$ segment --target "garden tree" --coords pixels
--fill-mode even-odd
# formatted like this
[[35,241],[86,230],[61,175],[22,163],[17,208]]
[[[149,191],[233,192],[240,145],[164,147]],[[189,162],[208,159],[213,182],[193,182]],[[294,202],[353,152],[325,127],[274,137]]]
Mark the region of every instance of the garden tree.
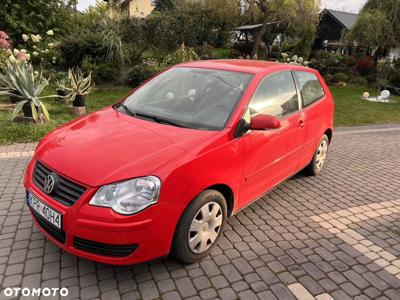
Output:
[[161,11],[172,10],[174,8],[175,4],[175,0],[155,0],[155,10],[157,11]]
[[285,42],[283,46],[287,45],[285,51],[288,50],[293,53],[300,55],[306,58],[310,56],[311,52],[311,48],[315,38],[317,30],[319,17],[319,8],[315,0],[307,0],[305,1],[296,1],[296,16],[290,24],[286,33],[282,35],[282,42]]
[[239,24],[239,18],[241,11],[241,0],[203,0],[207,8],[210,13],[209,18],[211,19],[213,28],[217,34],[216,40],[214,43],[215,46],[223,46],[229,38],[233,29]]
[[148,18],[149,29],[151,32],[152,39],[151,43],[154,48],[163,49],[170,51],[175,49],[183,43],[190,47],[200,46],[206,43],[213,46],[221,46],[225,44],[229,37],[230,33],[237,24],[239,13],[239,5],[237,0],[203,0],[199,1],[183,0],[176,0],[174,10],[157,11],[153,12]]
[[361,47],[378,49],[377,52],[382,56],[383,51],[400,46],[400,0],[369,0],[362,9],[355,25],[347,37],[348,40],[356,42]]
[[[308,55],[310,50],[311,44],[314,38],[318,19],[318,6],[316,0],[247,0],[247,10],[251,11],[253,16],[262,22],[262,26],[255,38],[252,53],[253,58],[259,52],[261,41],[265,40],[268,51],[269,55],[273,44],[279,34],[283,39],[287,38],[296,44],[295,49],[302,52],[296,54]],[[259,14],[254,12],[254,8],[258,8]]]
[[43,33],[50,29],[54,29],[57,32],[63,34],[69,32],[73,25],[73,21],[72,17],[73,13],[70,6],[62,0],[0,0],[0,26],[4,31],[5,29],[13,41],[21,41],[21,35],[24,33]]

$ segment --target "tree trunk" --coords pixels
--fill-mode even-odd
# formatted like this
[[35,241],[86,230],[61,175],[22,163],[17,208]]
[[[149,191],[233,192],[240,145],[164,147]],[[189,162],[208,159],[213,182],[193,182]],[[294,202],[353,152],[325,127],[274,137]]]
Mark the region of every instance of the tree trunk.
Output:
[[253,49],[251,54],[251,58],[253,58],[257,53],[258,55],[258,51],[260,44],[261,40],[266,33],[268,23],[268,19],[265,13],[265,17],[261,28],[256,37],[254,41]]

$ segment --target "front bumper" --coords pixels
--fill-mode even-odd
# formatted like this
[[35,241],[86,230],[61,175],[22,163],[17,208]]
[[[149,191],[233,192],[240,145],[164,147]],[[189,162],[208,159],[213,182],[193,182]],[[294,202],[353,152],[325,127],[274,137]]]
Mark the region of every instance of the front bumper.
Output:
[[[181,213],[177,207],[171,203],[162,200],[160,195],[159,203],[148,208],[140,213],[130,216],[122,216],[107,208],[92,206],[88,203],[98,188],[86,186],[87,190],[73,206],[65,206],[40,190],[34,183],[32,178],[35,160],[32,160],[25,173],[25,188],[43,202],[63,215],[63,227],[61,231],[57,229],[42,218],[31,209],[31,213],[35,224],[46,236],[58,246],[66,251],[83,258],[107,264],[120,265],[135,264],[168,255],[177,221]],[[65,174],[60,174],[68,178]]]

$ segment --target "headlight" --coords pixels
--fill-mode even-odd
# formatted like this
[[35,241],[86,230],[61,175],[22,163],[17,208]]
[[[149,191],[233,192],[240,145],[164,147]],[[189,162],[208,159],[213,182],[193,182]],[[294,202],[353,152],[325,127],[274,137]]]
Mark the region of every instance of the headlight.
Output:
[[161,183],[157,177],[151,176],[148,177],[138,178],[118,183],[103,186],[98,190],[89,203],[91,205],[106,207],[112,208],[115,212],[126,215],[130,215],[138,212],[153,204],[157,203],[160,191]]

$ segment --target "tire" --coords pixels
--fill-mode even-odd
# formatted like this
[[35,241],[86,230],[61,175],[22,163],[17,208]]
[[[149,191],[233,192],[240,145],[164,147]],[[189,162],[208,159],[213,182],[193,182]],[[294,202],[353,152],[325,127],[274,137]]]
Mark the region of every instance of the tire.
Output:
[[327,135],[324,135],[319,143],[312,160],[308,166],[304,169],[305,173],[310,176],[316,176],[320,174],[321,173],[326,162],[329,146],[330,141]]
[[[206,190],[200,194],[191,202],[182,215],[178,223],[173,240],[171,251],[171,255],[182,262],[187,263],[193,263],[198,261],[207,256],[211,249],[218,241],[222,233],[227,217],[227,206],[225,198],[220,192],[213,190]],[[210,215],[207,216],[207,208]],[[202,216],[204,211],[206,216]]]

